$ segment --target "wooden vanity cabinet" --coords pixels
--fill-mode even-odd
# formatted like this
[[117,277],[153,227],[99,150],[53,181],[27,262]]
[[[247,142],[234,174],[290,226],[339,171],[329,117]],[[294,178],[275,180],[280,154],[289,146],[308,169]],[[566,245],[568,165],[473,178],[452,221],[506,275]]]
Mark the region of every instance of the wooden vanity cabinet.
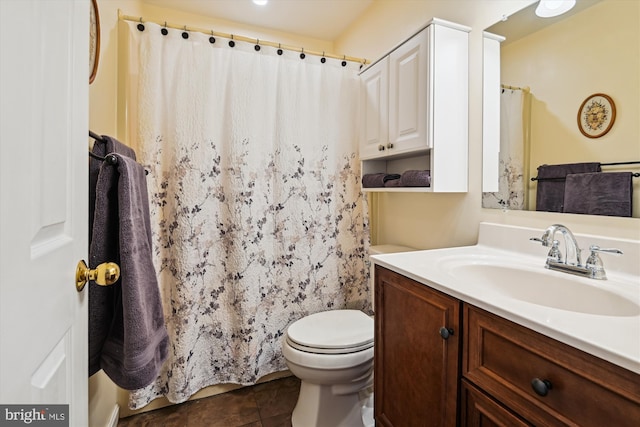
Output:
[[[468,304],[463,305],[464,332],[463,374],[466,379],[521,418],[535,426],[630,427],[640,425],[640,375],[634,373]],[[533,382],[537,382],[538,391],[534,391]],[[474,412],[468,408],[462,408],[465,413]]]
[[539,426],[608,427],[640,427],[640,375],[454,298],[376,264],[375,271],[375,306],[374,413],[378,427],[496,426],[509,427]]
[[460,301],[382,267],[375,266],[375,326],[374,393],[376,426],[381,427],[421,427],[456,426],[460,367],[460,323],[461,305]]

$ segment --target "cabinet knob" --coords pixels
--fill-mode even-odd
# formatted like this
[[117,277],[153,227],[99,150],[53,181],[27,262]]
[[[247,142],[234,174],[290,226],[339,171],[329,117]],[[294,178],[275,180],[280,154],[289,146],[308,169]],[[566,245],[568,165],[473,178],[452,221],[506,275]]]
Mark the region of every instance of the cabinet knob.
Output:
[[386,147],[389,149],[393,148],[394,144],[393,146],[393,143],[388,143]]
[[534,378],[531,382],[531,385],[536,394],[543,397],[547,395],[552,388],[552,385],[550,381],[546,380],[542,380],[538,378]]
[[451,336],[454,335],[454,330],[451,328],[441,327],[439,330],[439,332],[442,338],[446,340],[447,339]]
[[379,152],[380,151],[384,151],[385,149],[384,145],[380,144],[378,147]]

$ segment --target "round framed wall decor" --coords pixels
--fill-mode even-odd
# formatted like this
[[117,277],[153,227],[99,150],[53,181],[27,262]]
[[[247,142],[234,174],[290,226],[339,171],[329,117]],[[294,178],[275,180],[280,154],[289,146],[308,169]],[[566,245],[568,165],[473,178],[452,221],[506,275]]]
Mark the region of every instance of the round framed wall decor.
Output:
[[616,109],[614,101],[607,94],[597,93],[586,98],[579,108],[577,117],[578,127],[583,135],[590,138],[598,138],[609,132],[615,122],[616,114]]
[[92,0],[90,7],[90,23],[89,46],[89,71],[90,75],[89,80],[89,84],[91,84],[95,78],[97,73],[100,49],[100,26],[97,0]]

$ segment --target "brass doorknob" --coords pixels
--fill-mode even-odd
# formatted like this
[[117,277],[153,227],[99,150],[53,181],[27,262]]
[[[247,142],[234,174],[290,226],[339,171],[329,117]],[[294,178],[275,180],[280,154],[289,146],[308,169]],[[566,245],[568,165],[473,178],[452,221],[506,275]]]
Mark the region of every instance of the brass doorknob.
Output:
[[96,269],[89,269],[83,259],[78,262],[76,273],[76,288],[78,292],[81,292],[84,288],[87,282],[91,280],[96,282],[99,286],[109,286],[115,283],[120,278],[120,267],[115,263],[110,262],[98,265]]

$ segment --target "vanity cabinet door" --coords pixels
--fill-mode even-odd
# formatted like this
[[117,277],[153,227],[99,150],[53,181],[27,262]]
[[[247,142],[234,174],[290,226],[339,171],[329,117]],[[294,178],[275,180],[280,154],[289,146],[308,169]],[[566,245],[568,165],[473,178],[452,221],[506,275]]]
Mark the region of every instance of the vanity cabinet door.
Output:
[[464,304],[465,347],[463,361],[463,374],[468,380],[529,422],[538,426],[563,426],[600,427],[604,426],[637,427],[640,422],[640,375],[605,361],[531,330],[472,306]]
[[408,278],[376,265],[375,270],[375,308],[374,409],[377,426],[392,427],[435,427],[456,426],[460,364],[460,302],[455,299]]

